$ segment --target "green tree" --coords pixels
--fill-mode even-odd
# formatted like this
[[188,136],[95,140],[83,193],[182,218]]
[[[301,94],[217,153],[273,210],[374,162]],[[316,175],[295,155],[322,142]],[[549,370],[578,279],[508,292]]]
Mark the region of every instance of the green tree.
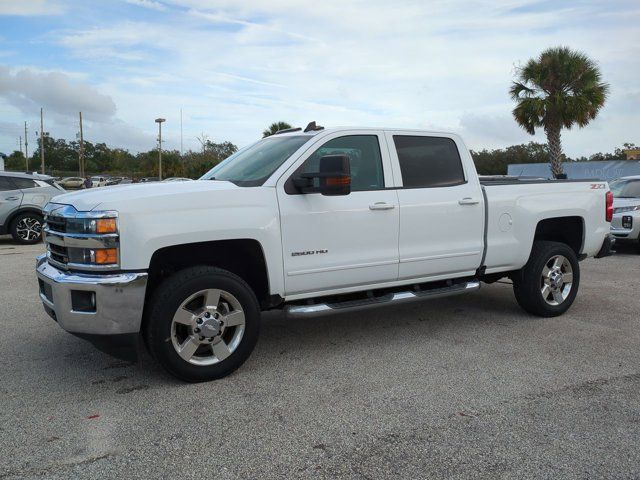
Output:
[[503,175],[507,174],[508,164],[535,163],[543,163],[548,161],[548,150],[545,144],[530,142],[528,144],[514,145],[502,149],[470,151],[477,170],[480,175]]
[[535,134],[535,129],[542,127],[546,133],[552,172],[556,177],[563,173],[562,163],[561,128],[570,129],[575,123],[581,128],[587,125],[597,114],[604,104],[609,90],[608,84],[604,83],[598,65],[584,54],[565,47],[557,47],[544,50],[537,59],[531,59],[517,72],[517,80],[512,83],[510,94],[516,104],[513,114],[518,124],[531,134]]
[[276,133],[277,131],[292,128],[291,125],[286,122],[282,121],[278,121],[271,124],[268,128],[263,131],[263,138],[270,136]]
[[10,154],[5,157],[5,169],[11,171],[26,171],[26,165],[24,153],[20,151],[16,150]]

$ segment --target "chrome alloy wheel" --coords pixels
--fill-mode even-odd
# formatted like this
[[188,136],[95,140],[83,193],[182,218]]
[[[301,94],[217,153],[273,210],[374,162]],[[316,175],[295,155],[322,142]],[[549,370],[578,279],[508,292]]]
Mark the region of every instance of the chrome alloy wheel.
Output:
[[175,350],[181,358],[192,364],[200,366],[206,366],[218,363],[224,360],[236,350],[242,339],[245,329],[245,315],[241,305],[237,298],[227,291],[216,289],[207,289],[195,293],[187,298],[180,306],[173,316],[171,327],[171,340]]
[[40,237],[42,228],[42,223],[37,218],[31,217],[26,217],[21,219],[20,219],[16,226],[16,233],[20,239],[26,241],[30,241],[35,240]]
[[541,294],[547,304],[555,306],[562,304],[567,298],[571,292],[573,281],[573,271],[571,264],[567,258],[561,255],[556,255],[549,259],[542,271],[541,280]]

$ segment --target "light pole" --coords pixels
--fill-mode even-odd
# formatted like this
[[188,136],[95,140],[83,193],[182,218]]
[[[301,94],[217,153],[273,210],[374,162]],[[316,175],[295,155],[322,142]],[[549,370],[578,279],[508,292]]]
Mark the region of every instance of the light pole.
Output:
[[158,143],[158,148],[159,170],[159,179],[161,182],[162,178],[162,146],[161,127],[162,123],[166,121],[166,119],[162,118],[156,118],[154,122],[158,123],[159,128]]

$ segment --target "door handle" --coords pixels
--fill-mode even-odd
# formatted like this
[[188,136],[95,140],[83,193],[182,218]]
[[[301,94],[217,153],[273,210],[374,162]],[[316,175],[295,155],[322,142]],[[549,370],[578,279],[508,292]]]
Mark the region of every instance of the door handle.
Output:
[[385,203],[387,202],[376,202],[376,203],[369,205],[369,209],[372,210],[387,210],[394,209],[396,205]]
[[14,201],[19,200],[19,197],[13,196],[9,196],[11,197],[6,197],[5,200],[10,201]]
[[476,200],[470,197],[466,197],[464,198],[459,200],[458,203],[461,205],[475,205],[479,203],[479,200]]

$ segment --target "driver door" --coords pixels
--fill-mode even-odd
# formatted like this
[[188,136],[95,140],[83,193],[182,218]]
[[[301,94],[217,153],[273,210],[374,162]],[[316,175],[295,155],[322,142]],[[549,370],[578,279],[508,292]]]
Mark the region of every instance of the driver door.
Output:
[[[343,132],[326,136],[318,147],[310,149],[278,182],[278,199],[280,209],[286,295],[303,297],[335,291],[370,284],[395,281],[398,276],[399,208],[397,190],[385,188],[393,186],[390,160],[382,132],[363,131]],[[300,193],[293,185],[293,177],[301,173],[318,171],[319,159],[327,155],[346,155],[349,159],[351,171],[351,192],[347,195],[328,196],[318,193]]]

